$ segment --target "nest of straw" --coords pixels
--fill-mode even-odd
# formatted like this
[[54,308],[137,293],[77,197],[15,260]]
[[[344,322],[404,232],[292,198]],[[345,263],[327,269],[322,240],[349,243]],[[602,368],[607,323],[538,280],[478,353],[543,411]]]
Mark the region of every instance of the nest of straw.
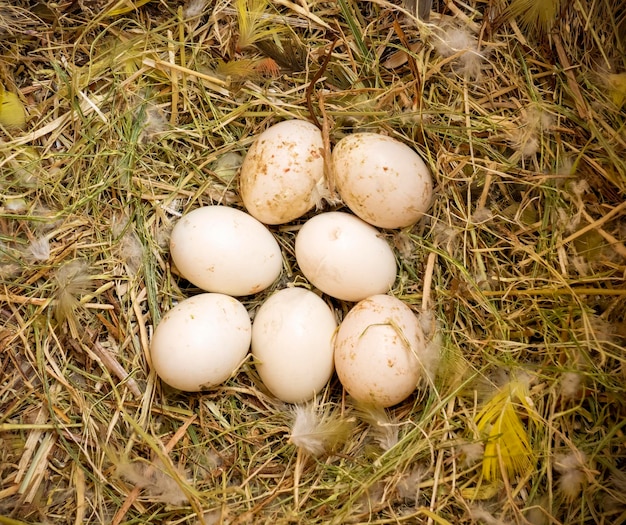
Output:
[[[18,0],[0,5],[0,83],[26,107],[26,126],[0,130],[0,524],[160,523],[338,523],[533,524],[626,522],[626,113],[626,15],[619,0],[531,2],[520,0],[435,1],[428,22],[389,0],[294,3],[288,0],[72,1],[45,3]],[[290,407],[276,401],[261,386],[249,361],[223,387],[196,394],[179,393],[160,383],[149,366],[149,339],[162,314],[183,298],[199,292],[172,271],[167,236],[179,215],[198,206],[217,203],[240,207],[236,169],[255,136],[274,122],[290,118],[308,119],[321,125],[329,145],[357,129],[387,133],[416,149],[433,170],[437,197],[427,217],[412,228],[384,233],[399,257],[399,274],[392,294],[417,307],[427,294],[441,336],[441,364],[434,384],[387,411],[354,407],[334,379],[312,407]],[[285,254],[284,274],[272,289],[243,301],[252,314],[272,290],[301,278],[292,253],[298,223],[272,228]],[[310,452],[298,426],[309,417],[318,431],[334,433],[338,422],[350,422],[350,432]],[[329,300],[341,319],[351,305]]]

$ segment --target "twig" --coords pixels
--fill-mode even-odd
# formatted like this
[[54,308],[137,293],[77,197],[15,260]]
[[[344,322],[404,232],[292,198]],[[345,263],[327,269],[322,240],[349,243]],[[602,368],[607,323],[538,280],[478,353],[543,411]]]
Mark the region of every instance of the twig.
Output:
[[176,66],[176,51],[174,47],[172,30],[168,30],[168,53],[171,75],[171,101],[170,124],[174,127],[178,121],[178,111],[179,91],[178,72],[176,68],[170,66]]
[[578,114],[581,119],[586,119],[589,117],[589,113],[584,101],[582,94],[566,52],[561,41],[560,37],[556,32],[552,36],[563,70],[567,78],[567,83],[572,93]]
[[134,396],[138,398],[142,397],[142,392],[134,378],[129,375],[124,368],[110,352],[95,338],[93,334],[90,334],[93,346],[92,349],[101,360],[108,370],[126,384]]
[[336,36],[331,43],[330,48],[322,64],[311,80],[305,91],[306,103],[310,116],[314,123],[320,130],[323,129],[313,109],[312,98],[312,94],[316,83],[322,76],[328,65],[338,38]]
[[422,311],[426,311],[428,309],[430,300],[433,271],[437,256],[437,252],[431,252],[428,257],[427,262],[424,278],[422,302]]
[[626,289],[607,289],[591,287],[573,287],[571,288],[540,288],[524,290],[523,289],[495,290],[485,290],[481,291],[482,295],[489,297],[524,296],[557,296],[568,295],[577,296],[590,295],[613,296],[626,296]]
[[422,107],[422,99],[421,90],[422,82],[416,61],[410,52],[411,47],[403,30],[397,19],[395,19],[393,23],[394,30],[406,50],[406,55],[409,67],[415,80],[414,86],[415,88],[415,103],[418,109]]

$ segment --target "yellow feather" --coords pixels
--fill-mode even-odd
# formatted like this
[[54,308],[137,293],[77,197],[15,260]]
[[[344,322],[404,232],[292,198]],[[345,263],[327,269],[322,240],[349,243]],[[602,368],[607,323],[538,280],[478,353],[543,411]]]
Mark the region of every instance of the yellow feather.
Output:
[[609,86],[609,90],[611,97],[613,101],[620,110],[626,101],[626,73],[620,73],[618,74],[611,74],[607,75],[607,82]]
[[121,0],[113,5],[106,13],[107,16],[116,16],[134,11],[135,10],[151,1],[152,0],[137,0],[133,2],[129,0]]
[[526,474],[533,466],[533,453],[527,432],[519,416],[519,412],[522,408],[532,415],[526,384],[521,381],[513,381],[496,393],[492,398],[483,408],[476,417],[476,424],[479,431],[486,439],[482,470],[484,478],[489,481],[495,480],[502,477],[501,466],[506,470],[506,474],[510,477]]
[[26,119],[26,113],[23,105],[19,98],[16,94],[6,91],[0,84],[0,125],[7,128],[18,128],[24,126]]
[[259,60],[254,59],[239,59],[237,60],[226,61],[220,60],[218,61],[214,71],[220,78],[229,79],[236,81],[258,76],[258,72],[255,67]]
[[490,483],[477,486],[465,487],[460,489],[460,492],[463,497],[470,500],[486,500],[494,498],[502,489],[501,483]]
[[520,26],[527,31],[536,29],[547,33],[551,29],[559,14],[561,9],[562,0],[511,0],[505,13],[510,16],[518,18]]
[[236,5],[239,33],[237,47],[239,51],[248,48],[256,43],[285,31],[286,27],[279,18],[266,12],[268,5],[268,0],[236,0]]

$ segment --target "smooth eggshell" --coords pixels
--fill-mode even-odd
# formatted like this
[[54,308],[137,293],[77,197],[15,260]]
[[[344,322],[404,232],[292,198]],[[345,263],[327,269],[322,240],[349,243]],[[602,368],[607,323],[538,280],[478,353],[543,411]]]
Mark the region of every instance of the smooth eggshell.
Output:
[[314,124],[301,120],[287,120],[274,125],[260,134],[250,148],[245,157],[240,171],[240,192],[244,205],[249,213],[265,224],[281,224],[289,222],[301,216],[314,207],[319,200],[325,184],[324,180],[323,139],[320,131]]
[[224,206],[206,206],[187,213],[174,225],[170,240],[170,252],[175,265],[182,276],[205,291],[222,293],[234,296],[242,296],[256,293],[270,286],[278,277],[282,268],[282,259],[280,247],[271,232],[262,224],[251,216],[240,210]]
[[308,280],[319,289],[330,296],[347,301],[358,301],[371,295],[388,292],[395,281],[397,268],[393,252],[389,245],[375,228],[353,215],[342,212],[329,212],[316,215],[305,223],[297,234],[295,245],[296,259],[301,270]]
[[332,154],[332,160],[336,189],[347,206],[358,216],[367,222],[378,227],[391,229],[409,226],[417,222],[430,207],[432,199],[433,185],[430,170],[419,155],[407,145],[393,138],[375,133],[363,132],[346,136],[337,143]]
[[419,358],[425,351],[425,337],[417,318],[409,307],[400,300],[388,295],[375,295],[360,302],[349,311],[340,325],[334,340],[334,355],[336,371],[340,381],[348,393],[359,402],[384,407],[392,406],[406,399],[414,390],[423,373]]
[[265,301],[259,309],[254,319],[252,331],[252,352],[258,373],[265,386],[280,400],[291,403],[300,403],[311,399],[323,389],[333,373],[333,351],[332,340],[337,324],[334,314],[327,304],[313,292],[302,288],[288,288],[276,292]]
[[250,318],[244,306],[238,301],[230,296],[214,293],[206,293],[191,297],[181,302],[165,314],[156,328],[153,335],[150,349],[152,365],[158,376],[166,383],[175,388],[185,391],[199,391],[219,385],[233,375],[244,359],[249,349],[251,338],[251,325]]

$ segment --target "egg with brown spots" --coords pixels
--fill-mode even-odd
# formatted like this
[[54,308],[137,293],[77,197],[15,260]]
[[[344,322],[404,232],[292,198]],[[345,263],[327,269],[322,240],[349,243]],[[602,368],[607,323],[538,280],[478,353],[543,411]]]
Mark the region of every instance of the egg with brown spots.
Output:
[[318,204],[326,189],[324,174],[324,149],[322,135],[319,129],[311,123],[303,120],[287,120],[274,125],[260,134],[251,146],[244,159],[240,174],[240,194],[245,207],[249,213],[263,223],[273,225],[287,223],[302,216]]
[[397,404],[406,399],[414,390],[425,372],[420,359],[427,351],[426,339],[418,319],[409,306],[400,300],[389,295],[374,295],[359,302],[349,311],[338,328],[334,340],[334,354],[335,368],[339,379],[345,389],[355,400],[368,405],[387,407]]
[[369,132],[362,132],[348,135],[337,142],[332,154],[332,164],[336,189],[344,202],[355,214],[365,221],[377,227],[391,229],[406,227],[415,223],[427,212],[431,205],[433,189],[432,177],[429,169],[423,160],[411,147],[391,137]]

